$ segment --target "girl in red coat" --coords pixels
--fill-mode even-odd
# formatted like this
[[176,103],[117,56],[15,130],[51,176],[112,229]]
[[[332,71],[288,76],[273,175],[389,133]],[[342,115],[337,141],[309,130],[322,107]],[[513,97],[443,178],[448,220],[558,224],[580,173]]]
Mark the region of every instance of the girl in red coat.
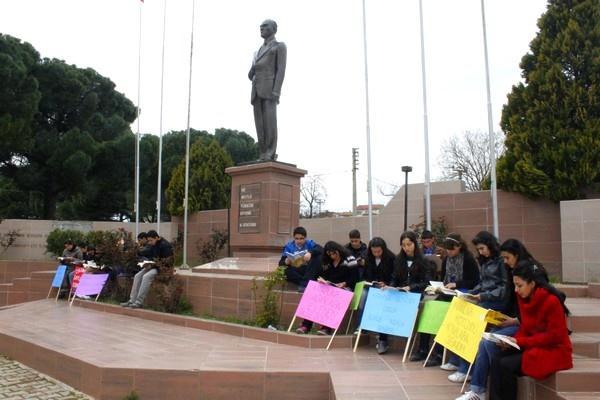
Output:
[[516,399],[517,387],[517,376],[526,375],[539,380],[545,379],[557,371],[572,368],[572,347],[569,336],[566,320],[569,311],[564,304],[565,295],[546,282],[540,269],[532,263],[527,261],[520,261],[513,273],[513,279],[519,305],[520,315],[520,327],[514,338],[510,338],[520,347],[520,351],[507,350],[501,353],[492,361],[490,381],[491,400],[509,400]]

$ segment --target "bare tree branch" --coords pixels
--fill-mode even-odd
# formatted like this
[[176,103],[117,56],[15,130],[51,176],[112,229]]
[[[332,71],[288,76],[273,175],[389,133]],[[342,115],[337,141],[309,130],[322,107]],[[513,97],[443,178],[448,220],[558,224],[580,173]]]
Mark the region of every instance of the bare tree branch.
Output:
[[[442,171],[442,178],[447,179],[461,179],[465,181],[466,189],[470,191],[476,191],[483,190],[489,177],[491,170],[491,164],[489,142],[488,134],[480,131],[466,131],[465,134],[452,136],[443,143],[441,149],[441,154],[438,160],[438,164]],[[504,151],[503,137],[500,132],[496,132],[495,137],[496,141],[495,146],[497,159]]]
[[319,176],[308,176],[303,178],[300,191],[301,197],[301,215],[306,218],[312,218],[321,212],[321,208],[327,197],[327,193],[323,183]]

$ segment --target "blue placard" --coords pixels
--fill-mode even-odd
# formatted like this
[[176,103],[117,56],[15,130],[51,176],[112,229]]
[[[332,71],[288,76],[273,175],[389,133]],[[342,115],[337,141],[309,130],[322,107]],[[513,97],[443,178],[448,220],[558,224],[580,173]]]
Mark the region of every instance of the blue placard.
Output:
[[51,287],[61,288],[65,275],[67,267],[66,265],[59,265],[56,271]]
[[413,328],[418,312],[421,295],[414,293],[409,293],[392,289],[384,289],[370,288],[368,294],[360,326],[361,329],[380,333],[384,333],[397,336],[407,337],[411,336]]

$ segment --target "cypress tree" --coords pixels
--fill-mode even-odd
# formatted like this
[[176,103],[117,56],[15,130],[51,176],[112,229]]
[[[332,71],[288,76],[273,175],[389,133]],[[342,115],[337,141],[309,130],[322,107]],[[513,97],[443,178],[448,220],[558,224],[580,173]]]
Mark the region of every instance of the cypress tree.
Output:
[[506,151],[499,161],[497,167],[498,183],[501,188],[521,193],[534,198],[545,198],[555,201],[584,198],[590,193],[599,191],[600,182],[600,0],[550,0],[546,11],[538,21],[539,32],[530,44],[530,52],[523,57],[520,65],[524,81],[514,86],[503,109],[501,125],[506,135]]

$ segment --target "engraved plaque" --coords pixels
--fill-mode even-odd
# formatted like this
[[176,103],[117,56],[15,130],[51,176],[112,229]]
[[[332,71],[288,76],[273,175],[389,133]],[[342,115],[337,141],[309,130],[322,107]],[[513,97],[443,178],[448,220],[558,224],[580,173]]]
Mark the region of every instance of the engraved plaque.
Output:
[[240,184],[239,195],[238,233],[260,233],[260,207],[261,187],[261,183],[256,183],[252,184]]

